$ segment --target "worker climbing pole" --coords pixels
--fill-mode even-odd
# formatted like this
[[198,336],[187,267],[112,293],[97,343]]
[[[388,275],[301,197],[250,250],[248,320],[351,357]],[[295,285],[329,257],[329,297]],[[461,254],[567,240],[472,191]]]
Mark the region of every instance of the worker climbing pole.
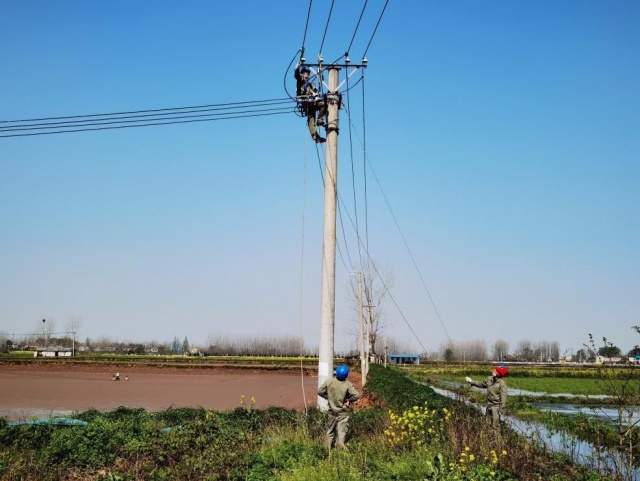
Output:
[[[297,84],[296,101],[299,106],[299,112],[306,117],[310,134],[317,144],[326,142],[325,156],[324,195],[323,243],[321,273],[321,302],[318,386],[330,377],[333,371],[334,346],[335,307],[336,226],[337,188],[337,154],[339,127],[339,111],[341,104],[341,95],[339,90],[343,83],[339,83],[339,71],[353,68],[348,77],[360,69],[366,67],[366,59],[359,65],[351,65],[347,54],[344,58],[344,64],[332,63],[324,66],[320,55],[317,64],[307,64],[302,54],[294,72]],[[324,410],[328,409],[327,401],[318,396],[318,406]],[[328,86],[323,83],[323,73],[328,71]],[[319,127],[325,127],[326,136],[322,137],[318,132]]]

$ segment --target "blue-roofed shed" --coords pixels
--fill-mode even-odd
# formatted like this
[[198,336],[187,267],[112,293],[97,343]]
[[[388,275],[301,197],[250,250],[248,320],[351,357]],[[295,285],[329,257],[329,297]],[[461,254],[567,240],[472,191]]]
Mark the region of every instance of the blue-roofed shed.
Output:
[[391,364],[420,364],[420,356],[416,354],[399,354],[393,353],[388,355],[388,362]]

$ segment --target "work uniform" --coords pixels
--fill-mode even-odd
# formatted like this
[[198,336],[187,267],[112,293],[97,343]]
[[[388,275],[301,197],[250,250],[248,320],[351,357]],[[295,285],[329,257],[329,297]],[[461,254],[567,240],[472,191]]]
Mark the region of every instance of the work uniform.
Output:
[[472,386],[485,389],[487,390],[487,403],[486,414],[488,418],[490,418],[493,426],[498,427],[500,418],[500,412],[504,410],[506,406],[507,396],[507,386],[501,376],[489,376],[484,381],[478,382],[473,381],[469,383]]
[[[297,95],[302,101],[302,105],[306,108],[307,121],[307,125],[312,138],[316,141],[319,137],[317,131],[317,125],[324,125],[327,110],[325,101],[318,97],[318,92],[309,78],[306,79],[301,75],[299,67],[294,70],[294,76],[296,80],[296,89]],[[319,117],[316,123],[316,115]]]
[[350,415],[350,409],[347,402],[354,402],[359,398],[359,394],[351,382],[333,377],[325,381],[318,390],[317,394],[328,401],[329,406],[327,435],[329,448],[338,447],[344,447],[344,443],[348,432],[348,426]]

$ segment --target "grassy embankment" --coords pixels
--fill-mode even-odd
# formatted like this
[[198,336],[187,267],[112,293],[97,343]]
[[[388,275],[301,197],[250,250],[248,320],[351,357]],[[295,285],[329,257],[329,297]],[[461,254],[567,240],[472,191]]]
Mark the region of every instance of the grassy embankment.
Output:
[[[515,365],[510,367],[507,383],[510,388],[549,394],[563,394],[563,396],[549,396],[509,395],[508,400],[508,413],[524,420],[540,422],[554,432],[568,432],[599,447],[617,449],[621,447],[626,452],[633,452],[632,459],[640,460],[640,431],[637,426],[626,433],[629,421],[624,418],[631,412],[638,412],[640,401],[640,369],[629,366],[545,366]],[[479,403],[484,402],[485,394],[482,390],[470,390],[463,379],[468,375],[477,380],[483,380],[491,371],[491,365],[469,363],[464,365],[446,366],[433,364],[409,368],[410,377],[419,382],[454,390],[462,396]],[[540,402],[549,403],[574,403],[589,407],[595,412],[603,408],[619,410],[618,414],[608,421],[582,413],[568,415],[540,410],[535,405]],[[587,395],[606,395],[607,399],[588,399]]]
[[139,409],[121,409],[108,413],[89,411],[77,414],[76,418],[87,421],[87,426],[57,426],[46,424],[11,426],[0,420],[0,478],[8,480],[176,480],[321,481],[462,480],[532,480],[559,481],[579,479],[594,481],[610,479],[574,465],[565,458],[542,451],[527,440],[505,429],[496,434],[474,410],[437,395],[430,389],[410,381],[397,370],[373,365],[368,388],[374,407],[356,410],[353,417],[351,438],[348,451],[327,451],[324,442],[324,415],[316,409],[302,412],[278,408],[257,411],[249,404],[227,412],[174,408],[155,414]]

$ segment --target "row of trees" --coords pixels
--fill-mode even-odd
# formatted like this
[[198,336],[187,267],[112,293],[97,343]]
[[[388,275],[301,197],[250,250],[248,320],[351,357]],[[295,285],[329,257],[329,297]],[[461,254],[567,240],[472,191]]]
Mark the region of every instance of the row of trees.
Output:
[[317,348],[313,348],[305,345],[303,340],[299,337],[294,336],[270,337],[259,336],[245,337],[233,337],[225,335],[215,334],[209,334],[207,341],[207,346],[205,353],[211,355],[245,355],[286,357],[291,356],[317,356]]
[[450,341],[441,345],[439,350],[436,354],[437,358],[449,361],[485,361],[489,360],[496,361],[558,362],[561,356],[558,342],[540,341],[536,343],[526,340],[520,341],[512,352],[509,344],[506,340],[498,339],[492,345],[490,350],[484,340],[460,341]]

